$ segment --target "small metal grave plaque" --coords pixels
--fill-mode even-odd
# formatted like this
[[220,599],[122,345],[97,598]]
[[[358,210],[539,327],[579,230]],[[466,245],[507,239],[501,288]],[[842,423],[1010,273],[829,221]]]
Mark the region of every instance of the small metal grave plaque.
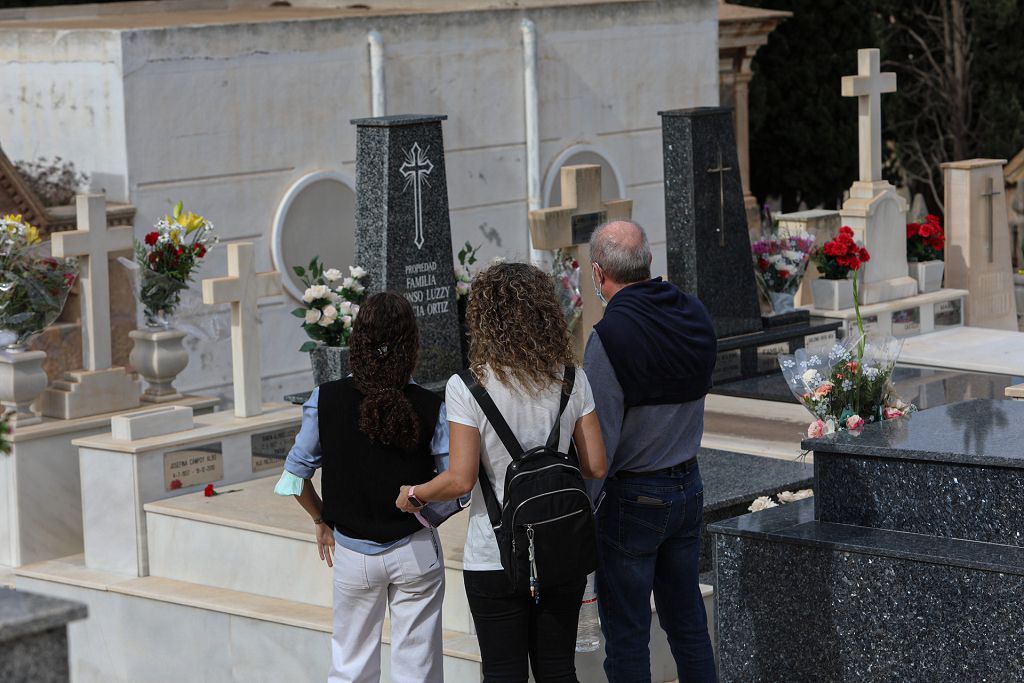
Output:
[[606,221],[607,217],[607,211],[602,211],[571,216],[572,242],[575,245],[588,243],[594,230]]
[[787,354],[791,353],[790,342],[780,342],[757,347],[757,356],[758,372],[767,372],[780,369],[778,358],[779,354]]
[[742,377],[741,354],[741,349],[736,349],[718,353],[715,369],[713,375],[713,383],[717,384]]
[[920,318],[920,307],[913,307],[892,312],[892,334],[896,337],[905,337],[914,336],[920,334],[921,329]]
[[221,442],[200,445],[182,450],[168,452],[164,454],[165,489],[169,491],[216,482],[224,478],[224,467]]
[[300,425],[293,425],[274,430],[255,434],[251,436],[252,471],[256,472],[281,467],[288,454],[300,429]]
[[962,326],[963,322],[962,313],[962,299],[956,299],[951,301],[941,302],[935,305],[934,314],[934,325],[936,330],[945,328]]
[[824,332],[805,336],[804,341],[804,347],[808,352],[828,350],[836,343],[837,337],[836,333],[833,329],[832,331]]

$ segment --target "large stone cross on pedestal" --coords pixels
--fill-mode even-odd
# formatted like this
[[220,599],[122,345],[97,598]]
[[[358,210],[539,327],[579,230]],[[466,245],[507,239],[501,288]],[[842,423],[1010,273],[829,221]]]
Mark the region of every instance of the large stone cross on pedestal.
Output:
[[880,53],[878,49],[860,49],[858,53],[858,74],[854,76],[844,76],[841,81],[842,95],[846,97],[858,97],[859,178],[861,182],[873,182],[882,179],[881,170],[881,94],[897,91],[896,74],[891,72],[880,72]]
[[202,280],[203,300],[205,304],[218,304],[229,303],[231,307],[232,362],[235,415],[239,417],[252,417],[260,414],[262,409],[259,331],[257,313],[258,299],[282,294],[281,277],[277,271],[256,273],[254,247],[251,242],[228,244],[228,276]]
[[580,292],[583,302],[582,316],[574,333],[577,351],[580,357],[593,325],[603,316],[603,310],[588,281],[591,261],[589,241],[593,231],[603,223],[616,220],[630,220],[632,212],[632,200],[622,199],[603,201],[601,194],[601,167],[597,165],[563,166],[560,171],[562,206],[531,211],[528,216],[534,246],[539,249],[551,250],[556,249],[574,250],[574,256],[581,268]]
[[131,408],[139,405],[138,381],[127,374],[124,367],[112,367],[110,302],[109,291],[109,259],[111,253],[131,250],[133,246],[133,230],[128,227],[110,229],[107,224],[106,205],[104,194],[85,194],[76,196],[77,230],[52,233],[52,254],[57,258],[78,257],[79,269],[83,370],[67,373],[62,381],[55,382],[40,398],[44,415],[68,419]]

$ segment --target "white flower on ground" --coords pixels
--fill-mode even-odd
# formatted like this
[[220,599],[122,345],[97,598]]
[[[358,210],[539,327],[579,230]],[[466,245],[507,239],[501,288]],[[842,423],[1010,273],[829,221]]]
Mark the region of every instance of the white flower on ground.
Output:
[[315,285],[306,290],[303,296],[303,301],[308,303],[320,299],[328,299],[331,290],[325,285]]
[[777,498],[782,503],[790,503],[805,499],[813,496],[813,489],[804,489],[795,492],[785,491],[778,494]]
[[749,507],[748,510],[751,512],[756,512],[775,507],[778,507],[778,504],[768,496],[762,496],[755,499]]
[[323,310],[323,316],[318,322],[318,324],[324,327],[330,326],[332,324],[337,320],[338,312],[336,308],[332,305],[328,305]]
[[362,267],[358,266],[350,266],[349,269],[351,278],[358,279],[365,277],[366,271]]
[[320,310],[314,308],[306,311],[305,318],[305,323],[309,324],[313,324],[318,322],[321,318],[322,314]]
[[326,270],[323,274],[325,279],[331,282],[335,281],[342,278],[342,274],[340,270],[333,268]]

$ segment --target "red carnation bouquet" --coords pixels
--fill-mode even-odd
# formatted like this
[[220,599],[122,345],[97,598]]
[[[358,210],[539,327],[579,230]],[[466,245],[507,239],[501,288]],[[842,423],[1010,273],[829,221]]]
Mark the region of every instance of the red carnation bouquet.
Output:
[[929,214],[922,223],[910,223],[906,225],[908,260],[923,262],[941,259],[945,241],[945,235],[938,216]]
[[866,248],[857,245],[853,237],[853,230],[847,226],[843,226],[836,237],[814,251],[813,258],[819,272],[825,279],[836,280],[846,279],[850,273],[858,271],[862,265],[870,261],[870,255]]

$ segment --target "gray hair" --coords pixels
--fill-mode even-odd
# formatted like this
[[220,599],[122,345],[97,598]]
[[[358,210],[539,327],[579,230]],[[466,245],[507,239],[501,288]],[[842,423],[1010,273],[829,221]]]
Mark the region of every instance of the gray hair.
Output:
[[636,223],[620,220],[603,224],[594,231],[590,239],[591,259],[599,265],[607,277],[616,283],[629,284],[650,279],[651,248],[645,230]]

